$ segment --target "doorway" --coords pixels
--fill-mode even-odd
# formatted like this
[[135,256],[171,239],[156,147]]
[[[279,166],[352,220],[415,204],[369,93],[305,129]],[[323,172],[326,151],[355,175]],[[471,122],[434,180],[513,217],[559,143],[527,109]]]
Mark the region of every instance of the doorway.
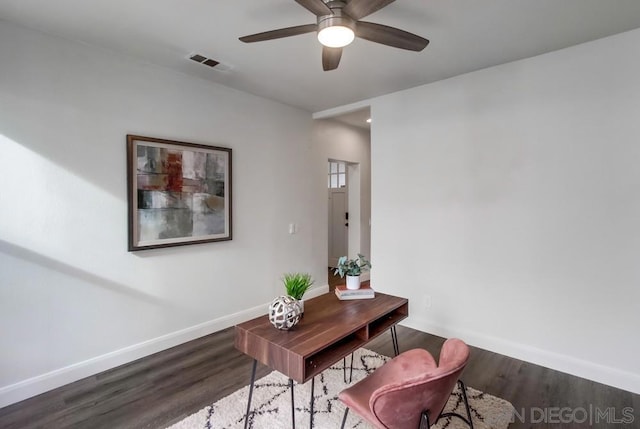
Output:
[[[345,112],[328,111],[314,116],[313,138],[318,164],[318,172],[324,172],[324,184],[326,192],[327,206],[323,209],[327,216],[325,238],[327,266],[335,266],[340,256],[356,257],[359,252],[370,258],[371,216],[371,138],[370,125],[366,120],[371,116],[368,105],[361,108]],[[333,171],[333,187],[330,177]],[[335,163],[332,170],[331,163]]]
[[360,164],[329,159],[328,166],[328,267],[335,267],[340,256],[355,258],[357,254],[362,252],[361,211],[361,175]]
[[349,245],[349,200],[347,170],[347,165],[345,161],[328,160],[328,230],[329,234],[328,241],[328,267],[336,267],[338,258],[347,254]]

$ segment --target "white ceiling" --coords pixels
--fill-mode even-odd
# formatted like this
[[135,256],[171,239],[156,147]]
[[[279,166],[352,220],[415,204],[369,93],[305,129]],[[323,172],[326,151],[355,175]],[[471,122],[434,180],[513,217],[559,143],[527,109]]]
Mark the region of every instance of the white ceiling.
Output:
[[[410,52],[360,40],[345,48],[338,70],[323,73],[321,65],[321,48],[313,33],[277,40],[248,44],[239,41],[238,37],[267,30],[316,22],[314,15],[291,0],[0,0],[0,18],[53,34],[116,51],[146,61],[315,112],[562,48],[640,27],[640,0],[399,0],[363,20],[397,27],[430,39],[431,43],[422,53]],[[223,70],[212,69],[185,59],[193,51],[222,62]]]

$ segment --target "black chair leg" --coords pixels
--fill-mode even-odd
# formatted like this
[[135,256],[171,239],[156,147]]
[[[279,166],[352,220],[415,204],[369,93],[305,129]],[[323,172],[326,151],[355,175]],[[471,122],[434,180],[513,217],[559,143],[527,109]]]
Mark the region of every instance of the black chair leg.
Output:
[[341,429],[345,429],[344,428],[346,421],[349,409],[350,408],[346,407],[342,422],[341,427]]
[[471,416],[471,412],[466,392],[466,387],[462,381],[458,379],[458,384],[461,391],[462,397],[466,408],[467,418],[457,413],[453,412],[441,413],[438,419],[443,418],[452,417],[456,417],[460,419],[466,423],[471,429],[475,429],[474,428]]
[[423,411],[421,414],[421,417],[419,427],[418,429],[429,429],[430,427],[430,425],[428,413],[427,411]]
[[471,414],[470,408],[466,391],[466,387],[462,380],[458,380],[459,387],[462,393],[465,406],[468,418],[468,423],[470,427],[470,429],[474,429]]

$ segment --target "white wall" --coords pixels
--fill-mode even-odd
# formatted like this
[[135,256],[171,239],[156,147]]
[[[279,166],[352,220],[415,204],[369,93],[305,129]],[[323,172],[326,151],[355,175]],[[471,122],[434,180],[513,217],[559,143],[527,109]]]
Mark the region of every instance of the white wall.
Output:
[[334,120],[315,120],[312,128],[313,156],[315,168],[314,177],[318,179],[313,183],[315,194],[319,196],[317,210],[324,214],[325,221],[316,232],[317,237],[316,241],[321,242],[324,236],[324,242],[317,250],[318,258],[322,257],[326,262],[328,251],[328,222],[326,218],[328,209],[327,172],[327,161],[331,159],[357,164],[352,170],[360,176],[355,183],[350,183],[350,194],[354,193],[353,185],[359,187],[360,194],[359,231],[353,231],[353,222],[350,222],[349,239],[350,239],[349,248],[354,248],[352,241],[355,236],[358,241],[355,245],[356,250],[366,255],[370,255],[370,242],[371,232],[369,222],[371,214],[371,171],[370,132],[364,129],[344,124]]
[[[317,292],[326,287],[326,261],[314,257],[313,249],[326,244],[326,236],[318,244],[313,234],[326,216],[313,210],[311,140],[312,119],[309,113],[83,45],[48,36],[0,21],[0,190],[0,407],[78,378],[231,325],[250,316],[266,312],[266,304],[283,291],[279,277],[291,269],[310,272],[317,280]],[[127,223],[125,134],[130,133],[233,148],[233,241],[133,253],[127,252]],[[297,235],[288,235],[289,221],[300,225]]]
[[459,336],[478,346],[640,393],[640,343],[637,331],[640,324],[640,124],[640,29],[549,54],[495,67],[372,100],[372,256],[377,263],[371,277],[381,289],[411,298],[409,325],[444,336]]

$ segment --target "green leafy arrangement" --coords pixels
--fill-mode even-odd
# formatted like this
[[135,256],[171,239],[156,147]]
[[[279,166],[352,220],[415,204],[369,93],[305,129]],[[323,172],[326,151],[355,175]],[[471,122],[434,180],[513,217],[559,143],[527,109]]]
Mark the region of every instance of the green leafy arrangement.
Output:
[[286,291],[288,295],[295,299],[300,300],[308,289],[313,285],[314,281],[309,273],[286,273],[283,277],[283,281]]
[[343,279],[345,275],[350,276],[358,276],[362,273],[372,268],[371,264],[362,254],[358,254],[358,259],[348,259],[347,256],[343,256],[338,259],[338,263],[335,269],[334,274],[339,274]]

